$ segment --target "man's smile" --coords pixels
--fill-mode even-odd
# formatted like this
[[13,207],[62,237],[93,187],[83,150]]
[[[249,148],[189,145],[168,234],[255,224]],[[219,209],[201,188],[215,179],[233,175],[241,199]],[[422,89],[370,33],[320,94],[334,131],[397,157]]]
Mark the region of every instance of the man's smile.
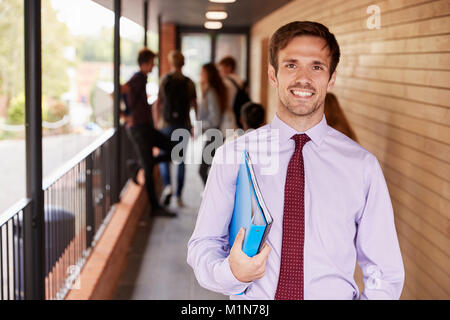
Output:
[[295,98],[308,99],[310,98],[316,93],[310,90],[300,89],[289,89],[290,92]]

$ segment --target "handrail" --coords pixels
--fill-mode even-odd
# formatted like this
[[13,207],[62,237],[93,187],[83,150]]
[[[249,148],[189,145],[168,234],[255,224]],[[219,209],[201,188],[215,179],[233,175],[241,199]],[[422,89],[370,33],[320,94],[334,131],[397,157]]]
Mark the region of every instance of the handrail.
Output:
[[[70,117],[66,115],[64,115],[62,119],[52,122],[44,121],[43,119],[42,123],[42,127],[48,129],[57,129],[65,125],[70,122]],[[8,124],[0,123],[0,130],[3,131],[16,132],[20,132],[25,131],[25,124],[14,125]]]
[[99,138],[86,147],[70,160],[60,167],[51,175],[44,179],[43,184],[43,190],[47,189],[68,172],[92,153],[105,143],[114,135],[116,130],[114,128],[110,128],[103,133]]
[[17,202],[8,209],[2,213],[0,213],[0,227],[1,227],[19,212],[24,209],[31,203],[31,199],[27,198],[23,198]]
[[66,115],[64,115],[63,118],[57,121],[52,122],[42,121],[42,127],[48,129],[57,129],[65,125],[70,122],[70,117]]
[[[74,157],[58,169],[49,177],[44,180],[43,185],[43,190],[47,189],[65,174],[69,171],[93,152],[96,150],[113,136],[115,132],[115,128],[110,128],[103,133],[100,137],[81,151]],[[6,210],[0,214],[0,227],[20,211],[24,209],[28,205],[31,203],[31,199],[27,198],[23,198],[10,207]]]

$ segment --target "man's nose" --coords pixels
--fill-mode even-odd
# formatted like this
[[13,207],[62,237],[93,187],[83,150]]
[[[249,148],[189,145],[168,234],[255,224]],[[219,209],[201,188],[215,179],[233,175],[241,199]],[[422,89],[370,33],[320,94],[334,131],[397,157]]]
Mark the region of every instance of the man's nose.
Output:
[[306,83],[311,84],[311,73],[307,68],[303,67],[298,67],[297,70],[295,77],[296,82],[302,83]]

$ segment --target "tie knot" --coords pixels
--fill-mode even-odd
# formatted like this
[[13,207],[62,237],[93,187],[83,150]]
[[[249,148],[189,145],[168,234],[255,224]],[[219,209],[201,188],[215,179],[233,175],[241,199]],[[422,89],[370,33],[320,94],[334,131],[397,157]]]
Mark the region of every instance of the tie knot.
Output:
[[295,142],[295,148],[296,150],[300,148],[301,150],[305,144],[310,140],[309,136],[305,134],[296,134],[291,137]]

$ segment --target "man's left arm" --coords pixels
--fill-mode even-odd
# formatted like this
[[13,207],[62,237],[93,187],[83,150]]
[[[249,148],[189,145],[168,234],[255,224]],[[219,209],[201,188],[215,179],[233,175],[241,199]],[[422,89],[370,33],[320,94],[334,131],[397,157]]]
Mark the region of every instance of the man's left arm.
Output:
[[152,111],[153,121],[156,127],[160,129],[161,125],[160,121],[164,102],[164,95],[163,97],[164,87],[166,82],[167,76],[164,76],[160,81],[158,92],[158,96],[152,107]]
[[376,158],[371,154],[369,168],[366,174],[367,183],[368,183],[365,206],[360,216],[357,220],[357,234],[356,239],[357,259],[363,273],[364,285],[364,290],[361,295],[361,299],[399,299],[402,291],[404,280],[404,268],[395,227],[393,210],[387,186],[380,166]]
[[189,79],[188,84],[189,97],[190,101],[190,105],[188,113],[188,126],[192,133],[192,124],[190,120],[190,116],[189,115],[191,106],[194,109],[195,113],[196,114],[197,114],[198,108],[197,101],[197,97],[196,92],[195,85],[192,80]]
[[189,241],[188,245],[187,262],[193,269],[196,277],[200,285],[207,289],[227,295],[238,294],[242,292],[248,287],[250,283],[240,282],[233,273],[229,261],[230,248],[229,247],[229,232],[228,230],[234,206],[235,188],[235,180],[239,169],[239,165],[235,163],[227,163],[226,151],[233,152],[233,150],[226,150],[225,145],[221,145],[216,151],[206,184],[194,231]]

